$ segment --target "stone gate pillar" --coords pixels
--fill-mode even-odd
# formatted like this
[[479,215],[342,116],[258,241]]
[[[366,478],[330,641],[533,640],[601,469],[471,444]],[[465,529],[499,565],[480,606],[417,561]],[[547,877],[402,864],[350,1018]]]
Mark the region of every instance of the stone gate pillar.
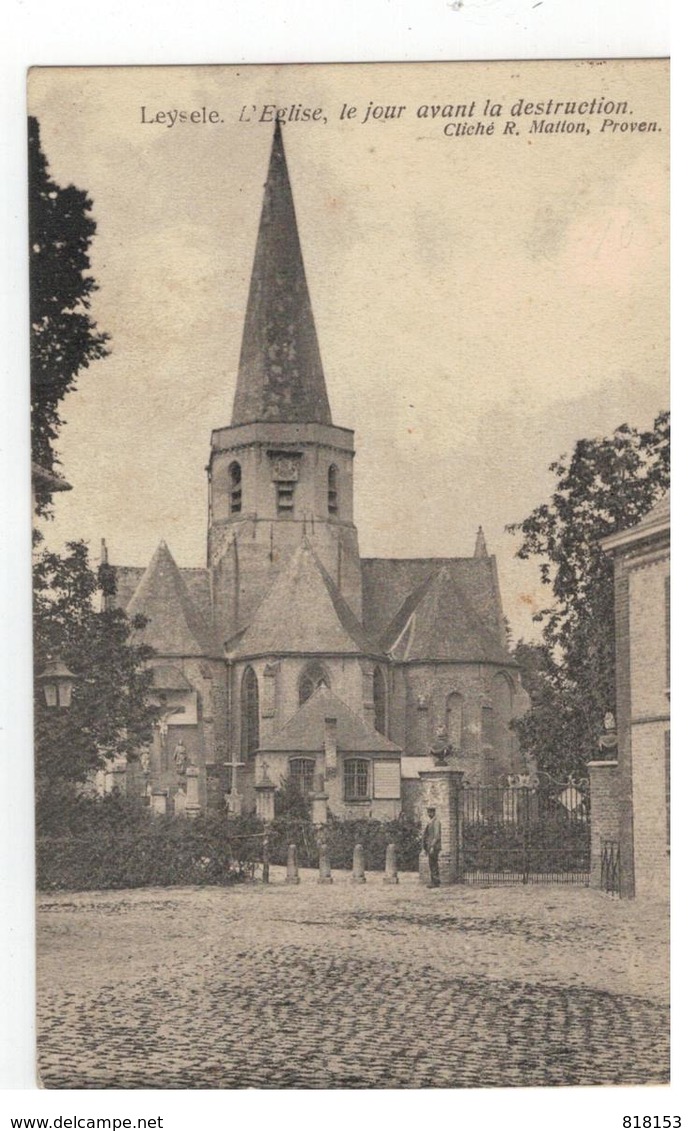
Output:
[[[419,775],[422,785],[422,810],[423,828],[427,821],[427,807],[434,807],[441,824],[440,882],[443,886],[461,881],[461,828],[458,815],[459,807],[459,798],[464,772],[449,766],[438,766],[433,769],[420,771]],[[422,852],[420,858],[420,878],[424,883],[429,881],[429,873],[426,853]]]

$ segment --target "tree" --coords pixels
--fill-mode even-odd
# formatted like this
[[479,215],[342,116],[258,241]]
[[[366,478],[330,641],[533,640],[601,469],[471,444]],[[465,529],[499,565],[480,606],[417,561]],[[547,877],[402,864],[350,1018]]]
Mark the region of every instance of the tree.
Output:
[[[104,564],[95,571],[90,566],[85,542],[69,542],[64,557],[44,550],[34,561],[34,659],[36,675],[43,671],[48,661],[59,657],[77,677],[70,708],[48,708],[39,679],[36,683],[35,704],[35,744],[37,788],[40,799],[85,781],[91,772],[103,767],[109,758],[119,755],[134,758],[142,746],[149,743],[157,711],[150,701],[151,672],[142,665],[155,654],[150,647],[132,642],[132,630],[145,626],[145,618],[130,618],[109,600],[115,593],[114,569]],[[100,610],[95,606],[99,595],[104,599]]]
[[533,618],[543,626],[543,644],[536,647],[520,642],[515,652],[533,703],[530,711],[515,724],[523,749],[536,757],[540,768],[562,778],[566,773],[584,774],[586,762],[595,755],[605,713],[616,709],[615,686],[614,607],[613,564],[600,545],[603,537],[636,524],[669,487],[670,443],[669,412],[659,414],[651,431],[641,431],[623,424],[608,438],[579,441],[569,462],[565,457],[549,465],[556,478],[556,488],[549,502],[537,507],[525,520],[506,529],[523,537],[517,557],[540,560],[541,581],[552,590],[553,602]]
[[[92,203],[85,192],[72,186],[61,188],[50,178],[47,162],[41,148],[39,125],[35,118],[29,117],[29,225],[32,458],[44,471],[50,472],[60,463],[54,447],[62,422],[58,407],[67,393],[75,389],[77,374],[94,360],[107,355],[107,334],[99,333],[89,314],[91,294],[98,288],[89,273],[89,248],[97,226],[90,215]],[[35,485],[39,513],[46,513],[50,503],[50,488],[40,481]]]

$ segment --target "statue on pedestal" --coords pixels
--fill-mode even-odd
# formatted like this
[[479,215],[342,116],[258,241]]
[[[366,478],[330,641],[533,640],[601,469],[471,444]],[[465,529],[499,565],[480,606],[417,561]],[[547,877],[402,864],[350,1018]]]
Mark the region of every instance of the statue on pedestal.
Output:
[[177,771],[180,776],[184,776],[187,768],[187,753],[186,748],[182,740],[179,740],[176,745],[173,753],[173,757]]
[[609,710],[605,715],[603,722],[604,733],[600,736],[598,745],[601,751],[606,751],[612,759],[616,759],[616,754],[618,743],[617,725],[614,714]]
[[448,760],[453,752],[453,746],[449,743],[446,728],[442,726],[438,726],[436,732],[436,737],[430,749],[430,753],[434,760],[435,766],[444,766],[448,765]]

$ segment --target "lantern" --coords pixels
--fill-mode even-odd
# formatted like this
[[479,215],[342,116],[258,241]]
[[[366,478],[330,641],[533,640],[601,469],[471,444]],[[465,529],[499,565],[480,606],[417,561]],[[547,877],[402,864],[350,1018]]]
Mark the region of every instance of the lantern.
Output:
[[69,708],[72,698],[72,688],[79,677],[70,671],[61,659],[48,661],[43,672],[37,676],[37,681],[42,684],[47,706],[51,709],[64,708]]

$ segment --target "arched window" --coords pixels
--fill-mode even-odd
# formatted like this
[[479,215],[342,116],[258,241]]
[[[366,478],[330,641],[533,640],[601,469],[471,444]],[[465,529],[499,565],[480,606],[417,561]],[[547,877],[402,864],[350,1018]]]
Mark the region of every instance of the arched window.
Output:
[[513,771],[520,768],[520,761],[517,761],[519,752],[518,743],[518,735],[510,729],[510,723],[514,713],[514,683],[507,672],[498,672],[494,677],[492,683],[492,702],[494,710],[494,743],[503,765],[509,770]]
[[328,513],[334,515],[338,514],[338,469],[335,465],[331,465],[328,470]]
[[243,674],[241,688],[241,756],[246,758],[256,752],[259,744],[259,697],[257,677],[252,667],[248,665]]
[[290,780],[304,797],[314,791],[315,760],[310,758],[295,758],[290,760],[289,766]]
[[513,699],[514,691],[513,684],[507,673],[503,672],[499,672],[494,676],[492,688],[492,697],[493,705],[501,721],[508,724],[512,717],[513,713]]
[[385,677],[381,668],[378,666],[374,668],[373,679],[374,726],[377,731],[382,734],[386,734],[387,711],[386,692],[386,684]]
[[310,663],[303,671],[300,678],[298,690],[299,704],[301,707],[319,687],[323,686],[330,687],[330,682],[327,674],[320,664],[316,663]]
[[230,508],[231,514],[236,514],[241,512],[242,508],[242,471],[239,463],[235,461],[230,464],[229,470],[230,484]]
[[456,752],[461,751],[463,740],[463,703],[461,695],[456,692],[449,694],[447,699],[446,710],[446,727],[449,744],[450,742]]
[[367,800],[370,796],[370,762],[366,759],[347,759],[344,763],[344,800],[349,801]]

